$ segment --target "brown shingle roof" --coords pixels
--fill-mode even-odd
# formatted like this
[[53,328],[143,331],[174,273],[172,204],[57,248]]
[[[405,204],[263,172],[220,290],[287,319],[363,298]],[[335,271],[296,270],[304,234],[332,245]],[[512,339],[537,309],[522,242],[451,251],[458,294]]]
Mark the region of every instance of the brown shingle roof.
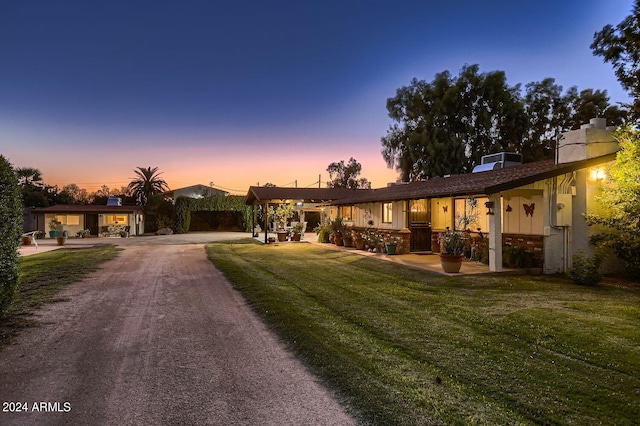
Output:
[[248,191],[246,203],[248,205],[257,204],[267,202],[281,202],[285,200],[298,200],[306,202],[314,202],[318,203],[327,202],[342,198],[347,198],[363,190],[356,190],[341,188],[301,188],[279,187],[273,187],[251,186]]
[[64,205],[60,204],[48,207],[33,209],[32,212],[39,213],[122,213],[127,212],[142,211],[142,207],[133,205],[129,206],[117,206],[95,205]]
[[371,202],[404,200],[441,197],[492,194],[530,184],[534,182],[614,160],[616,153],[605,156],[563,164],[555,164],[554,160],[549,160],[530,163],[494,170],[465,174],[395,185],[373,190],[362,190],[347,197],[336,200],[331,204],[338,205],[353,204]]

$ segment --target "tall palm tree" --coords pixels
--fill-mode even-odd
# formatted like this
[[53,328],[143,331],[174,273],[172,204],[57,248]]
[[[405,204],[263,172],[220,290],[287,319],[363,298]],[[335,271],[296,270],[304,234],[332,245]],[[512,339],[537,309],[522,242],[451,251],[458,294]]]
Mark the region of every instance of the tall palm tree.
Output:
[[18,178],[19,184],[24,187],[33,185],[38,186],[42,184],[42,173],[37,168],[31,168],[25,167],[15,169],[16,174]]
[[139,205],[145,206],[152,195],[158,194],[169,190],[169,186],[163,179],[158,176],[163,173],[157,173],[158,167],[150,168],[137,167],[137,170],[133,169],[137,176],[137,177],[129,183],[128,188],[131,190]]

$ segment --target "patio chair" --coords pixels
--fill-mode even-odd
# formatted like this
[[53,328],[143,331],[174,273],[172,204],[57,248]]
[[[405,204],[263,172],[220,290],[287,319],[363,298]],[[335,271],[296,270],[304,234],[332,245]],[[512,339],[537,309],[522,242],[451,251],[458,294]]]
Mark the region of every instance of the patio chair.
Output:
[[23,234],[22,236],[25,237],[31,237],[31,241],[35,246],[37,250],[38,247],[36,235],[41,231],[37,231],[31,231]]

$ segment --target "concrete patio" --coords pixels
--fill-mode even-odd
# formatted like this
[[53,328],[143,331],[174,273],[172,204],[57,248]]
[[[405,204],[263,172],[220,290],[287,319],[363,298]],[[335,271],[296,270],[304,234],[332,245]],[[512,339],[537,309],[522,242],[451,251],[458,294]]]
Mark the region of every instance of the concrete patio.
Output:
[[[414,253],[398,255],[389,255],[382,253],[373,253],[351,247],[338,246],[330,243],[321,243],[317,242],[317,235],[311,232],[307,232],[302,236],[301,243],[308,243],[317,245],[327,249],[349,252],[358,255],[371,257],[380,260],[392,262],[411,267],[427,270],[441,274],[451,276],[477,274],[490,274],[489,265],[465,259],[462,264],[461,269],[459,273],[445,273],[442,269],[438,253]],[[502,273],[517,274],[538,274],[542,272],[538,268],[526,269],[512,269],[504,268]],[[278,242],[276,233],[268,233],[267,238],[272,237],[276,240],[273,244],[285,244],[298,243],[289,241],[283,242]],[[264,233],[260,233],[255,239],[264,244]]]

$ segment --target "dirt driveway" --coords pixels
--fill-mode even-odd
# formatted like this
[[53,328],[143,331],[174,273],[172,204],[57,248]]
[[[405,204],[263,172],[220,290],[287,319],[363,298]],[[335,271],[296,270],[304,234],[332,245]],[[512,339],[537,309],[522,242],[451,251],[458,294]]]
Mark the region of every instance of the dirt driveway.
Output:
[[240,296],[206,258],[203,243],[226,234],[196,234],[188,236],[141,237],[112,241],[123,245],[124,251],[87,279],[66,288],[61,295],[69,300],[52,304],[40,312],[43,326],[25,331],[15,342],[0,353],[0,399],[3,405],[0,420],[1,425],[304,425],[345,425],[356,423],[340,406],[329,392],[294,358],[246,305]]

